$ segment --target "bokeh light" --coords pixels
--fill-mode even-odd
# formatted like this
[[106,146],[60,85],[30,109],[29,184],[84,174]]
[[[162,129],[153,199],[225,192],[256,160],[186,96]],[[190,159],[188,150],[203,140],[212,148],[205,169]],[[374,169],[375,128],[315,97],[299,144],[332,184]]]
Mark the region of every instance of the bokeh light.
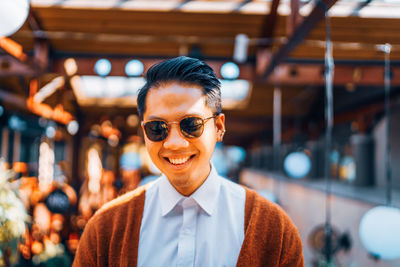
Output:
[[95,64],[94,69],[96,73],[100,76],[106,76],[111,72],[112,66],[110,61],[106,59],[99,59]]
[[143,63],[139,60],[133,59],[134,60],[130,60],[125,66],[125,71],[128,76],[138,76],[142,75],[143,71],[144,71],[144,67]]
[[67,130],[69,134],[74,135],[78,132],[79,128],[79,123],[76,121],[74,120],[70,122],[67,126]]
[[359,235],[362,243],[368,252],[377,257],[387,260],[392,260],[400,258],[400,209],[392,207],[382,206],[378,206],[368,211],[362,218],[359,227]]
[[9,36],[13,34],[18,31],[25,21],[29,13],[30,1],[26,0],[14,0],[10,1],[0,1],[0,36]]
[[240,73],[239,67],[235,63],[231,62],[226,62],[228,63],[223,64],[220,70],[221,76],[225,79],[233,80],[238,78]]
[[303,152],[293,152],[286,156],[286,157],[284,161],[284,169],[289,176],[293,178],[297,178],[297,179],[305,177],[309,172],[311,168],[311,161],[309,157]]

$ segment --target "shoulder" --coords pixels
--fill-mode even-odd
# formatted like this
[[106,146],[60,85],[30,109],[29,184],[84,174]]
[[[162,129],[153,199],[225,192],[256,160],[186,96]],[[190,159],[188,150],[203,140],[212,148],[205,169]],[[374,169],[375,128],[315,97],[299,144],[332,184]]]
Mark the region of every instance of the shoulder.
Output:
[[255,191],[245,187],[246,193],[245,216],[245,223],[246,227],[250,223],[260,223],[264,225],[267,224],[269,225],[269,229],[277,230],[282,233],[288,231],[298,231],[290,218],[284,210],[277,204],[272,202],[259,194]]
[[74,266],[94,266],[99,264],[108,266],[109,255],[120,257],[115,255],[122,255],[121,252],[125,245],[122,241],[127,240],[132,241],[128,247],[134,250],[137,245],[141,221],[145,199],[146,191],[152,184],[148,184],[125,194],[103,205],[87,223],[80,239],[77,253],[75,259]]
[[141,210],[143,205],[144,205],[146,192],[150,188],[151,188],[153,183],[150,183],[143,186],[141,186],[132,191],[126,193],[104,204],[100,209],[96,211],[95,215],[91,219],[91,221],[95,222],[99,220],[104,221],[108,220],[105,218],[116,219],[120,213],[122,217],[125,216],[128,210],[137,209]]
[[249,260],[248,255],[259,255],[253,251],[261,250],[270,256],[263,258],[264,263],[258,266],[304,266],[302,251],[302,244],[300,236],[296,227],[284,210],[279,206],[263,197],[253,190],[245,188],[246,192],[245,217],[245,237],[243,259]]

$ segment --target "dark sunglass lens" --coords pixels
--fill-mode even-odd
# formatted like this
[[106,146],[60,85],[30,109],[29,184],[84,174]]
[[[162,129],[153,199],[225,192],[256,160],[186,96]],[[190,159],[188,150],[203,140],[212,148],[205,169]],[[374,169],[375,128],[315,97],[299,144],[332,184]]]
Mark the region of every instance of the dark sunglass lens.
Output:
[[147,137],[152,141],[159,141],[163,140],[167,137],[168,133],[168,126],[165,122],[161,121],[149,121],[151,122],[147,122],[144,127]]
[[183,135],[189,138],[195,138],[199,137],[202,133],[203,129],[203,120],[200,118],[193,117],[189,117],[184,119],[180,122],[180,128],[182,132]]

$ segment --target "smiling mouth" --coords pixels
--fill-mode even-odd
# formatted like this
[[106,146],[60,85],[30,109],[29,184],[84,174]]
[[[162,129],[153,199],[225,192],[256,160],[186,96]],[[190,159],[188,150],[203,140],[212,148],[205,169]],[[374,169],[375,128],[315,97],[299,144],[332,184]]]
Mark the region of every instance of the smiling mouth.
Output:
[[165,157],[165,158],[168,162],[174,165],[182,165],[186,163],[196,155],[191,155],[193,156],[178,157],[180,158]]

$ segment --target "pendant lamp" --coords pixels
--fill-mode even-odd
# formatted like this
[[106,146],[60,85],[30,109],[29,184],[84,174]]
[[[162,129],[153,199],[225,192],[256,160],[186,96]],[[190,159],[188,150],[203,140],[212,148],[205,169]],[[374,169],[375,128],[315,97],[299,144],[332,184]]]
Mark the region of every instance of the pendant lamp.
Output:
[[385,106],[386,128],[386,151],[385,155],[386,175],[386,206],[377,206],[368,211],[361,219],[359,227],[359,235],[362,243],[368,252],[378,258],[385,260],[392,260],[400,258],[400,209],[392,206],[391,185],[390,143],[390,88],[390,60],[391,44],[386,44],[379,47],[385,54],[384,84],[385,90]]
[[20,29],[20,28],[24,23],[28,15],[30,2],[29,0],[0,0],[0,36],[9,36],[13,34]]
[[326,24],[326,40],[325,63],[325,119],[326,123],[325,136],[325,159],[324,173],[326,180],[326,186],[325,193],[326,197],[325,204],[325,223],[314,228],[309,239],[313,248],[320,252],[325,258],[319,262],[320,266],[335,266],[335,262],[334,255],[340,250],[348,251],[351,247],[352,243],[350,234],[346,232],[341,234],[339,232],[331,223],[331,174],[330,170],[332,146],[333,114],[333,81],[334,63],[332,49],[330,20],[329,19],[327,7],[324,7]]

